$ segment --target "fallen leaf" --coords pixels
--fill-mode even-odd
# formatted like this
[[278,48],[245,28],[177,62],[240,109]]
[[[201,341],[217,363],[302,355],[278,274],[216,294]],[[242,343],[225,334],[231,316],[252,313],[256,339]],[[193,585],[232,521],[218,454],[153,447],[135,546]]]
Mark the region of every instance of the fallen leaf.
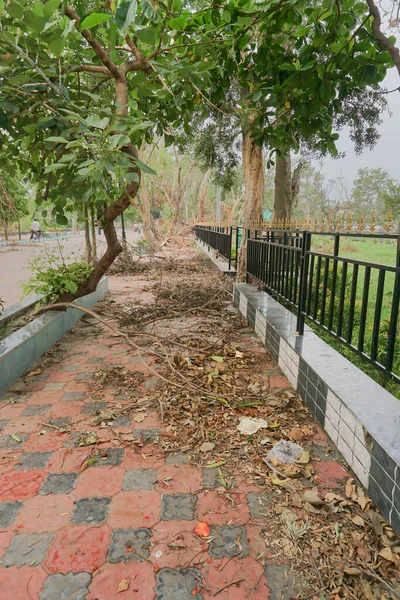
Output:
[[209,462],[206,466],[205,464],[205,468],[217,468],[222,466],[226,464],[226,461],[222,460],[221,461],[210,463]]
[[129,581],[124,579],[122,579],[119,584],[117,592],[122,592],[128,590],[129,586]]
[[344,568],[343,566],[343,572],[349,575],[356,576],[360,575],[360,571],[357,568],[349,566],[345,566]]
[[43,370],[39,368],[40,369],[37,369],[28,373],[26,376],[29,377],[33,377],[42,374]]
[[304,500],[312,505],[319,506],[324,504],[324,501],[319,497],[317,492],[317,488],[314,488],[310,490],[306,490],[303,495]]
[[210,442],[205,442],[199,447],[200,452],[208,452],[214,449],[215,445],[214,443]]
[[357,502],[363,511],[366,507],[371,504],[371,499],[368,497],[364,495],[362,495],[357,497]]
[[244,357],[244,353],[237,350],[236,350],[235,354],[235,358],[242,358]]
[[205,522],[199,522],[194,529],[194,531],[198,536],[203,537],[208,537],[210,534],[210,526]]
[[146,415],[142,413],[138,413],[140,414],[136,414],[133,418],[135,422],[139,423],[144,421],[146,417]]
[[389,547],[385,547],[387,548],[383,548],[379,553],[379,557],[380,556],[386,560],[395,564],[399,564],[400,563],[400,559],[397,555],[393,553],[392,549]]
[[380,515],[376,512],[371,509],[368,510],[363,513],[368,520],[369,524],[376,534],[380,536],[383,534],[383,528],[385,523],[386,523],[382,516]]
[[287,524],[291,524],[299,519],[299,515],[294,511],[290,509],[286,508],[283,508],[281,515],[281,519],[283,522]]
[[356,525],[362,527],[364,527],[365,524],[364,519],[363,519],[358,515],[357,515],[350,519]]
[[300,455],[296,461],[296,463],[301,464],[306,464],[308,463],[310,459],[310,455],[309,452],[305,451],[302,451]]
[[349,498],[353,498],[353,497],[356,493],[356,487],[353,479],[348,479],[346,483],[345,492],[347,497]]
[[211,356],[211,359],[215,361],[215,362],[222,363],[224,362],[224,358],[220,356],[216,356],[215,355]]
[[15,441],[17,442],[21,442],[21,438],[15,434],[11,434],[11,438]]
[[293,441],[299,440],[303,437],[303,433],[301,429],[296,427],[291,428],[290,437]]
[[316,515],[321,513],[320,512],[320,511],[311,504],[309,502],[305,502],[304,505],[305,510],[310,514]]

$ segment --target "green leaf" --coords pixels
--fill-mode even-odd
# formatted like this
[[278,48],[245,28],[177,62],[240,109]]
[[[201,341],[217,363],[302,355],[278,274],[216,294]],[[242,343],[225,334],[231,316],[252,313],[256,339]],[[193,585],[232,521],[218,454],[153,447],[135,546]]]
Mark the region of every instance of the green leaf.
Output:
[[7,6],[7,11],[10,16],[16,19],[21,19],[24,13],[24,9],[19,2],[10,2],[12,3]]
[[214,355],[215,356],[211,356],[211,359],[215,361],[215,362],[222,363],[224,362],[224,358],[220,356]]
[[[78,288],[77,284],[73,281],[68,281],[65,285],[66,289],[69,291],[74,294],[77,290]],[[59,215],[62,216],[64,215]],[[68,225],[68,220],[67,223]]]
[[227,23],[230,23],[231,21],[232,16],[231,11],[227,10],[224,10],[222,15],[222,19]]
[[118,29],[122,31],[126,29],[131,25],[135,18],[137,10],[137,0],[127,0],[121,4],[118,8],[116,12],[115,19]]
[[44,4],[43,9],[43,13],[44,17],[48,19],[52,16],[59,6],[61,2],[61,0],[49,0]]
[[111,19],[112,15],[111,14],[99,13],[93,12],[86,16],[79,24],[79,30],[81,31],[84,29],[90,29],[102,23]]
[[151,0],[141,0],[142,11],[148,20],[154,22],[158,22],[160,18],[158,13],[155,9]]
[[120,147],[128,145],[131,141],[129,137],[124,134],[117,134],[110,136],[109,141],[110,139],[110,144],[111,148],[120,148]]
[[47,138],[46,139],[47,142],[62,143],[68,143],[68,140],[63,137],[59,136],[51,136]]
[[171,29],[180,30],[184,29],[186,26],[189,19],[190,15],[189,11],[184,11],[179,17],[171,19],[168,21],[168,25]]
[[15,434],[11,434],[12,439],[17,442],[21,442],[21,438],[17,435]]
[[66,216],[58,213],[56,216],[56,220],[57,224],[67,226],[68,224],[68,220]]
[[24,21],[33,31],[37,33],[41,33],[46,23],[45,18],[37,14],[31,10],[27,10],[24,15]]
[[47,174],[57,170],[59,170],[65,167],[66,165],[67,164],[54,163],[50,165],[44,170],[44,174]]
[[219,460],[221,461],[209,463],[205,465],[205,468],[218,468],[226,464],[226,461],[224,460]]
[[139,39],[140,40],[150,45],[154,45],[156,42],[156,37],[154,33],[151,29],[147,28],[146,28],[136,31],[136,34]]
[[134,161],[141,171],[142,171],[147,174],[151,174],[155,175],[157,173],[147,165],[142,162],[137,158],[135,156]]
[[135,182],[139,182],[139,175],[135,172],[128,172],[130,173],[126,173],[123,177],[123,180],[128,183]]
[[49,43],[49,51],[56,56],[60,55],[64,49],[66,41],[66,38],[65,38],[61,36],[57,38],[50,42]]
[[107,117],[102,118],[104,119],[100,119],[96,117],[90,116],[85,119],[86,124],[90,127],[92,127],[103,130],[107,127],[109,123],[109,118]]

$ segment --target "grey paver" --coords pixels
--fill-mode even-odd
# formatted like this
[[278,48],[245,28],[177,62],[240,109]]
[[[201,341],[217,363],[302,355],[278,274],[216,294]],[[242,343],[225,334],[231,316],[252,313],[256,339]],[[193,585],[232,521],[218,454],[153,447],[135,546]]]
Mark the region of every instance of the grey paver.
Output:
[[203,595],[199,592],[193,592],[201,587],[201,574],[198,570],[190,568],[180,569],[162,568],[156,574],[156,595],[155,600],[169,600],[173,598],[175,600],[203,600]]
[[[71,419],[70,417],[59,417],[61,418],[52,419],[48,419],[46,420],[48,429],[54,429],[54,428],[50,426],[52,425],[58,428],[65,428],[69,423]],[[43,427],[46,428],[46,426]]]
[[23,533],[13,537],[4,557],[2,559],[2,566],[6,567],[15,566],[20,567],[24,565],[39,564],[44,560],[54,536],[50,533],[34,534],[23,534]]
[[243,526],[215,526],[211,526],[211,537],[213,538],[209,546],[209,552],[212,558],[221,558],[226,557],[231,558],[238,556],[242,558],[248,556],[250,552],[245,529]]
[[50,473],[46,478],[39,492],[41,495],[56,494],[69,494],[73,490],[76,480],[78,476],[78,473],[63,473],[59,474],[55,473]]
[[142,469],[138,470],[130,470],[126,471],[123,482],[122,489],[126,491],[137,490],[149,490],[154,488],[154,483],[156,479],[157,475],[157,471],[153,469]]
[[70,572],[66,574],[58,573],[50,575],[44,582],[44,589],[39,595],[40,600],[84,600],[89,592],[89,585],[91,581],[91,575],[86,572],[74,573]]
[[74,378],[75,381],[80,382],[84,382],[89,381],[93,379],[93,373],[89,372],[85,372],[81,373],[78,373]]
[[214,468],[210,469],[206,468],[203,471],[203,483],[205,488],[210,489],[214,489],[224,487],[223,481],[227,487],[230,488],[234,486],[235,482],[234,478],[229,477],[224,473],[222,473],[223,482],[221,479],[221,474],[220,469]]
[[167,494],[162,497],[161,514],[162,520],[194,520],[196,511],[197,496],[192,494]]
[[159,429],[137,429],[133,431],[133,434],[135,439],[139,439],[145,443],[152,443],[157,441],[159,432]]
[[269,600],[291,600],[293,597],[297,597],[301,589],[300,582],[297,583],[295,578],[288,565],[278,565],[270,564],[265,567],[264,574],[267,580],[267,585],[269,589]]
[[58,370],[61,372],[76,372],[79,367],[79,365],[75,364],[68,364],[60,366]]
[[130,529],[126,530],[122,529],[113,530],[107,556],[107,560],[111,563],[123,562],[127,563],[131,561],[138,562],[142,562],[150,556],[151,532],[148,528],[142,528],[138,529]]
[[113,426],[122,428],[129,427],[131,424],[131,418],[126,416],[120,416],[113,421]]
[[17,470],[38,470],[43,469],[46,465],[51,456],[51,452],[27,452],[21,457],[20,462],[16,464],[14,468]]
[[81,413],[84,414],[95,415],[98,413],[97,412],[105,410],[107,406],[107,402],[88,402],[90,403],[85,403],[82,409]]
[[273,499],[271,495],[261,492],[251,492],[247,494],[247,499],[250,510],[250,513],[252,517],[257,519],[265,517],[268,512],[268,509]]
[[5,428],[8,423],[9,423],[9,420],[0,420],[0,431]]
[[44,386],[43,391],[59,391],[63,389],[65,387],[66,383],[67,382],[51,382],[53,383],[48,383]]
[[95,458],[97,459],[93,466],[95,467],[110,466],[115,466],[119,465],[122,461],[124,454],[124,448],[113,448],[111,449],[106,449],[102,450],[107,454],[104,456]]
[[51,404],[34,404],[27,406],[22,413],[22,416],[40,416],[46,413],[52,406]]
[[0,447],[15,448],[19,448],[28,437],[28,434],[19,434],[21,433],[15,434],[17,438],[18,439],[16,439],[10,435],[8,435],[0,436]]
[[70,523],[74,525],[79,524],[101,523],[105,521],[108,514],[108,510],[111,499],[106,497],[104,498],[87,498],[79,499],[75,504],[74,510],[70,520]]
[[63,394],[63,395],[60,400],[62,402],[68,402],[81,401],[85,398],[86,394],[85,392],[80,392],[68,391]]
[[172,453],[167,456],[165,460],[166,464],[184,464],[188,463],[188,454],[181,452],[175,452],[177,453]]
[[0,502],[0,528],[9,527],[13,523],[21,508],[23,503],[19,501],[13,502]]

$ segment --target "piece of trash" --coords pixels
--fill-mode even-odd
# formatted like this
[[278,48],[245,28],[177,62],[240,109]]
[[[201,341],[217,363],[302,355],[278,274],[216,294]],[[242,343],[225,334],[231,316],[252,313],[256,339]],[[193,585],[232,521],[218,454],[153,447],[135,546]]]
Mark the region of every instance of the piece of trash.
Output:
[[271,440],[270,436],[265,438],[260,441],[261,446],[262,445],[264,445],[270,442]]
[[210,526],[205,522],[199,522],[194,529],[194,531],[198,536],[203,537],[208,537],[210,534]]
[[205,442],[199,447],[200,452],[208,452],[214,449],[215,445],[214,443],[210,442]]
[[281,439],[280,441],[276,443],[272,449],[267,453],[267,458],[274,458],[278,459],[280,463],[288,464],[292,464],[296,463],[296,462],[303,451],[303,448],[299,445],[289,441]]
[[122,592],[128,590],[129,586],[129,581],[124,579],[122,579],[119,584],[118,587],[117,593]]
[[268,427],[268,422],[263,419],[245,417],[241,421],[237,427],[237,430],[241,433],[245,435],[251,435],[257,432],[259,429]]
[[162,555],[163,554],[161,550],[160,550],[153,552],[152,556],[153,555],[156,558],[160,558]]

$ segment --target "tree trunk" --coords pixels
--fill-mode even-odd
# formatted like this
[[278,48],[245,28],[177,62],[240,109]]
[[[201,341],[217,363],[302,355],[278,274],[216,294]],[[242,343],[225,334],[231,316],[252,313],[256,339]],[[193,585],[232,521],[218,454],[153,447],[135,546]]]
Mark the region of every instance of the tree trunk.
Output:
[[96,230],[95,215],[94,208],[92,205],[91,210],[91,217],[90,221],[91,229],[91,242],[92,250],[93,262],[97,262],[97,247],[96,234]]
[[242,156],[245,184],[245,200],[243,226],[241,245],[238,257],[237,281],[245,281],[247,268],[247,242],[248,228],[253,224],[262,218],[264,187],[264,177],[262,147],[258,146],[251,137],[251,130],[246,130],[242,132]]
[[5,241],[8,241],[9,239],[8,232],[8,228],[6,222],[4,225],[4,235]]
[[150,199],[148,193],[146,182],[146,179],[143,177],[141,186],[139,192],[139,201],[143,224],[143,233],[151,251],[154,252],[159,252],[161,249],[159,244],[155,237],[153,230],[153,225],[150,207]]
[[275,219],[290,219],[292,215],[292,187],[291,164],[290,154],[276,159],[275,170],[275,186],[274,209],[274,215]]
[[208,169],[204,174],[202,179],[197,188],[195,193],[194,204],[197,205],[197,197],[198,199],[198,210],[197,223],[201,223],[204,221],[206,212],[205,209],[205,201],[207,186],[211,173],[211,169]]
[[72,226],[72,234],[77,234],[78,232],[78,216],[76,212],[73,213]]
[[92,252],[92,248],[90,238],[89,216],[87,203],[86,202],[83,206],[84,223],[85,245],[85,258],[87,263],[92,263],[93,261]]

